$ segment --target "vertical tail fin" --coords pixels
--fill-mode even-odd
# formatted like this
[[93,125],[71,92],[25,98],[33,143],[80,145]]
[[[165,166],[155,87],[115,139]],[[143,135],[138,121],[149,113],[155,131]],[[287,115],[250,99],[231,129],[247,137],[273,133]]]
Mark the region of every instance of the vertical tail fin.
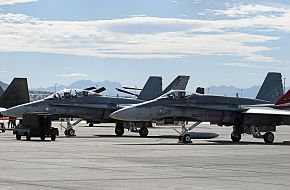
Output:
[[158,76],[150,76],[143,88],[138,97],[138,99],[143,100],[149,100],[153,99],[157,97],[161,94],[162,88],[162,78]]
[[8,108],[25,103],[29,102],[29,96],[27,80],[26,78],[14,78],[13,80],[3,94],[0,99],[0,107],[7,108]]
[[0,85],[0,98],[4,92],[4,91]]
[[285,105],[289,106],[290,104],[290,90],[288,90],[276,103],[275,105],[281,106]]
[[283,94],[282,76],[281,73],[279,73],[269,72],[266,77],[256,97],[256,99],[259,99],[269,101],[275,103]]
[[163,94],[164,94],[170,91],[171,90],[185,90],[188,83],[188,81],[190,78],[190,76],[184,76],[180,75],[176,77],[168,86],[162,93]]

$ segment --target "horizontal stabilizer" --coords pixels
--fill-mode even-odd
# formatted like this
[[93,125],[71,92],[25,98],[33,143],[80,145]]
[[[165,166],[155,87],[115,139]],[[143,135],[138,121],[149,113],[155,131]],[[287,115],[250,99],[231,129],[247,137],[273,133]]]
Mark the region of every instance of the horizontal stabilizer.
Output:
[[105,87],[101,87],[101,88],[93,90],[93,92],[98,93],[104,92],[106,89]]
[[136,96],[138,96],[138,94],[133,93],[122,89],[116,88],[117,91],[131,95]]
[[141,90],[143,89],[132,87],[123,87],[124,89],[131,90]]
[[84,90],[91,91],[91,90],[95,90],[97,88],[95,87],[87,87],[89,88],[85,88]]

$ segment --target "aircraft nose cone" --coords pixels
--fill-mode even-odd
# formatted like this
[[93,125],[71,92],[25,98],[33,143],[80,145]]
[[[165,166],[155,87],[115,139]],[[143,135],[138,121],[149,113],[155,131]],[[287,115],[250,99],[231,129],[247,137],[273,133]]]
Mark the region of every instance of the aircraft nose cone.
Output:
[[120,110],[116,111],[109,115],[109,117],[113,118],[111,119],[120,120],[127,120],[128,119],[126,113],[128,111],[124,110]]
[[6,109],[2,109],[1,107],[0,111],[2,115],[6,116],[7,114],[7,113]]
[[20,117],[23,115],[19,115],[18,111],[17,113],[17,108],[12,107],[12,108],[5,109],[1,109],[1,114],[8,117]]
[[1,114],[4,116],[10,116],[10,112],[7,110],[3,111],[1,111]]
[[117,114],[116,113],[117,111],[114,112],[109,115],[110,118],[117,120]]
[[129,108],[124,108],[114,112],[108,116],[116,120],[129,121],[134,121],[136,119],[135,116],[134,111],[135,109],[131,107]]

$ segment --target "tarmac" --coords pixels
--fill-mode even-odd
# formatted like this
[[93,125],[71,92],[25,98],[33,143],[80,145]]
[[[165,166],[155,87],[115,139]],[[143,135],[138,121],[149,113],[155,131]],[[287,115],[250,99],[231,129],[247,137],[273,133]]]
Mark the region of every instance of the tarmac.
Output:
[[[38,138],[33,138],[29,141],[23,140],[17,141],[10,130],[0,134],[1,157],[0,168],[0,190],[20,189],[39,190],[61,189],[65,190],[94,189],[200,189],[223,189],[260,189],[267,190],[290,189],[290,126],[280,126],[275,134],[275,144],[264,144],[263,139],[255,139],[248,135],[243,135],[241,143],[232,143],[230,139],[231,127],[219,127],[214,125],[202,124],[193,131],[212,132],[218,133],[220,136],[214,139],[195,139],[192,144],[185,144],[177,143],[177,137],[173,127],[162,126],[149,129],[149,137],[143,139],[137,134],[126,131],[123,137],[115,137],[113,124],[100,125],[96,127],[86,127],[84,122],[75,127],[77,136],[66,138],[60,128],[60,136],[53,142],[48,139],[43,142]],[[53,123],[56,128],[59,123]]]

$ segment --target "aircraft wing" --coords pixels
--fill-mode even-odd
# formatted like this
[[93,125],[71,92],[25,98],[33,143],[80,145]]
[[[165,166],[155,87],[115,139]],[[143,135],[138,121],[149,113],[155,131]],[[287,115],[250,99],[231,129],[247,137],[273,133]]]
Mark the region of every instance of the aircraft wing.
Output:
[[256,108],[250,108],[247,110],[242,112],[242,113],[249,114],[255,114],[272,115],[289,116],[290,116],[290,111],[286,110],[277,109],[266,107],[258,107]]
[[115,105],[107,104],[52,104],[49,106],[60,107],[66,107],[75,108],[92,109],[118,109],[122,107],[120,107]]

